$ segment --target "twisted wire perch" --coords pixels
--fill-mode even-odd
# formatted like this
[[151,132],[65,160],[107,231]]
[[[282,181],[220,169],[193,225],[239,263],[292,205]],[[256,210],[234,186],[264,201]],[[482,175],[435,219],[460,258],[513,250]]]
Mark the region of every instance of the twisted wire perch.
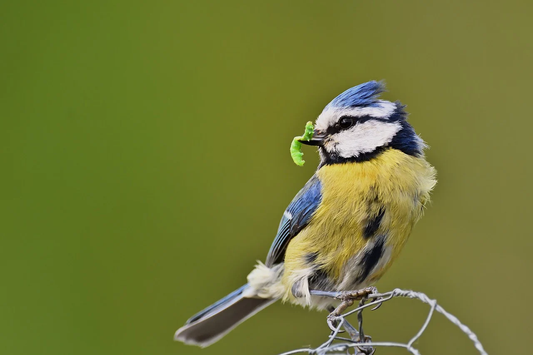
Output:
[[[289,355],[302,353],[322,355],[328,354],[339,353],[349,354],[349,349],[353,349],[357,350],[357,354],[363,354],[370,355],[374,353],[374,347],[395,347],[404,348],[410,353],[414,355],[421,355],[419,351],[413,347],[414,342],[420,338],[427,328],[433,316],[435,311],[444,315],[447,319],[458,327],[461,331],[467,335],[481,355],[488,355],[474,332],[456,317],[437,304],[436,300],[430,298],[424,293],[396,288],[390,292],[382,293],[370,294],[368,298],[374,300],[366,304],[367,299],[363,299],[357,308],[335,317],[336,327],[331,327],[332,332],[327,340],[315,349],[309,348],[303,348],[285,352],[279,355]],[[429,305],[430,309],[424,323],[420,329],[407,343],[387,342],[372,342],[370,337],[365,337],[362,330],[362,311],[366,308],[374,306],[377,308],[383,303],[397,297],[400,297],[413,299],[417,299]],[[346,317],[354,313],[358,313],[359,331],[357,331],[347,322]],[[343,338],[338,336],[343,327],[347,330],[352,339]],[[332,343],[335,341],[342,341],[339,343]],[[350,329],[356,333],[350,332]]]

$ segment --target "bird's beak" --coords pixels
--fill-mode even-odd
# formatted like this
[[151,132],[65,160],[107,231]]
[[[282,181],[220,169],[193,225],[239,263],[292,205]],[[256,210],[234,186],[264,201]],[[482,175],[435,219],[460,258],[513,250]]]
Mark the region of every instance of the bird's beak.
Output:
[[302,140],[300,141],[303,145],[304,144],[312,146],[322,146],[326,137],[327,136],[323,133],[319,131],[315,130],[313,136],[309,141]]

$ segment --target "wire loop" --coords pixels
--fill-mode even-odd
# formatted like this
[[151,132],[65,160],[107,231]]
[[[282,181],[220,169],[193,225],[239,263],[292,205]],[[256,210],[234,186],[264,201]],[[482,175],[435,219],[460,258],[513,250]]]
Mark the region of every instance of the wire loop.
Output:
[[[390,292],[380,293],[376,292],[368,295],[362,298],[357,308],[339,315],[335,314],[334,317],[328,315],[327,322],[328,326],[331,330],[331,333],[326,341],[316,348],[303,348],[285,352],[279,355],[288,355],[306,353],[315,355],[337,354],[341,353],[346,354],[350,354],[349,350],[354,349],[356,355],[373,355],[375,350],[374,347],[394,347],[405,348],[410,354],[417,355],[421,355],[419,351],[412,346],[423,334],[427,328],[433,316],[435,311],[444,315],[447,319],[458,327],[462,332],[466,334],[473,343],[480,355],[488,355],[474,332],[464,324],[460,322],[458,318],[445,310],[438,304],[436,300],[430,298],[424,293],[396,288]],[[399,297],[404,298],[417,299],[429,305],[430,309],[424,323],[421,328],[407,343],[387,342],[373,342],[369,336],[365,336],[363,329],[363,310],[369,307],[376,306],[371,310],[376,310],[384,303]],[[358,312],[358,322],[359,330],[358,332],[347,322],[346,317]],[[352,339],[338,337],[338,334],[344,332],[340,329],[344,327],[351,336]],[[326,297],[331,297],[336,298],[332,295],[323,295]],[[365,303],[370,300],[371,302]]]

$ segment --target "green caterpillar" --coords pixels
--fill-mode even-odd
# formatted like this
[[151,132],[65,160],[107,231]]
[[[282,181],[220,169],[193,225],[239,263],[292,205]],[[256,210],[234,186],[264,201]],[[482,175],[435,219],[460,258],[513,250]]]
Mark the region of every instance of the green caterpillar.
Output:
[[301,149],[302,144],[301,141],[310,141],[313,136],[314,131],[314,127],[311,121],[306,123],[304,135],[295,137],[294,138],[291,144],[290,150],[291,156],[295,164],[299,166],[303,166],[305,162],[303,159],[303,153]]

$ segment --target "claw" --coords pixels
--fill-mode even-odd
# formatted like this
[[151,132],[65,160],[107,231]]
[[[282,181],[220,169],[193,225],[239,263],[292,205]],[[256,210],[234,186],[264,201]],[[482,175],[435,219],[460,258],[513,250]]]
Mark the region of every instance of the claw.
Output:
[[383,302],[383,298],[381,297],[380,297],[375,300],[376,301],[382,301],[378,303],[375,307],[371,308],[371,311],[374,311],[378,309],[382,306]]
[[340,333],[345,331],[338,331],[338,317],[333,314],[329,314],[327,318],[327,324],[329,328],[332,332],[335,332]]

